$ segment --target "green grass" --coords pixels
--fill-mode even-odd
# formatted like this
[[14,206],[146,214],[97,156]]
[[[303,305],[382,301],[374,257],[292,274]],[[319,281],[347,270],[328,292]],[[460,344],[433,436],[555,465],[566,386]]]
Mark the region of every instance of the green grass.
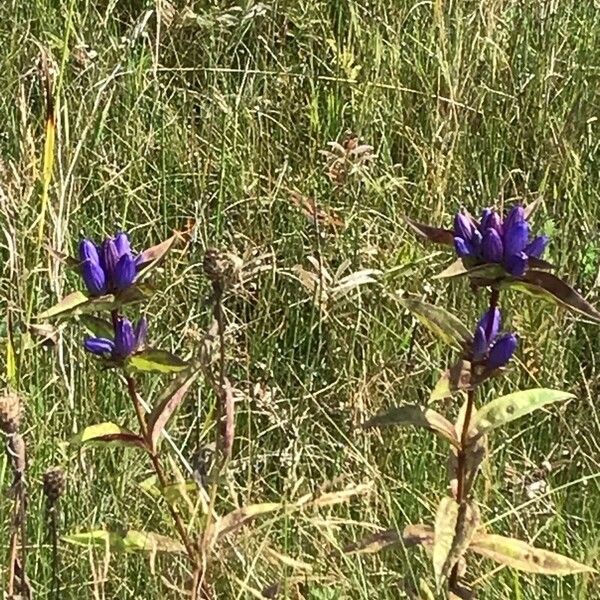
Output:
[[[244,257],[244,282],[226,296],[229,370],[238,394],[235,458],[218,504],[223,512],[247,503],[296,498],[309,491],[340,488],[349,482],[373,481],[374,492],[344,505],[256,522],[221,556],[220,598],[251,598],[231,575],[259,590],[285,576],[288,598],[396,599],[432,570],[425,552],[397,549],[372,557],[340,557],[335,548],[377,529],[431,521],[439,498],[446,493],[446,447],[425,433],[358,434],[356,425],[383,407],[403,402],[422,402],[452,355],[418,326],[394,299],[398,289],[420,294],[473,322],[485,299],[472,297],[466,285],[428,280],[452,258],[448,252],[418,244],[401,219],[403,214],[446,226],[457,209],[544,198],[535,223],[554,235],[549,254],[563,275],[593,302],[597,300],[600,206],[599,144],[600,9],[591,1],[517,0],[409,2],[322,0],[256,3],[106,1],[10,0],[0,5],[0,290],[0,306],[12,319],[18,351],[18,387],[27,399],[26,436],[29,452],[29,574],[37,597],[50,597],[51,561],[41,489],[41,474],[54,463],[68,467],[68,490],[62,504],[62,532],[104,527],[172,531],[164,510],[136,486],[151,472],[134,450],[96,449],[80,453],[63,443],[88,424],[109,420],[133,426],[135,417],[115,375],[98,371],[80,347],[81,328],[67,324],[53,350],[20,343],[28,318],[80,284],[44,248],[72,253],[82,233],[98,238],[121,227],[131,232],[137,249],[155,243],[193,218],[198,226],[187,253],[174,252],[157,278],[158,292],[147,308],[154,343],[190,357],[211,320],[208,285],[202,274],[203,250],[214,245]],[[487,400],[502,392],[535,385],[573,390],[579,400],[521,420],[495,436],[492,457],[477,485],[483,515],[494,531],[523,538],[598,567],[600,508],[600,421],[597,414],[599,337],[597,326],[580,323],[556,309],[511,292],[502,301],[523,341],[511,377],[485,387]],[[181,598],[162,584],[161,574],[180,586],[184,562],[160,557],[153,576],[147,561],[135,555],[115,556],[105,565],[103,552],[61,547],[61,598]],[[600,598],[597,577],[534,578],[503,570],[477,596],[485,600]],[[41,209],[44,100],[36,68],[41,45],[55,60],[58,119],[56,159],[42,246],[37,237]],[[213,394],[201,383],[170,426],[171,435],[188,461],[212,440]],[[347,260],[345,275],[362,269],[378,269],[377,283],[365,285],[321,309],[300,281],[297,266],[314,271],[311,257],[333,273]],[[350,129],[375,148],[376,160],[338,189],[327,179],[320,151]],[[315,229],[289,197],[292,189],[343,217],[345,227]],[[325,582],[294,586],[295,570],[267,561],[266,546],[308,563]],[[548,485],[545,497],[529,502],[525,487],[541,477]],[[0,540],[7,540],[8,499],[0,500]],[[472,560],[468,577],[478,579],[491,567]],[[11,484],[5,457],[0,458],[0,488]],[[161,390],[159,378],[145,377],[146,389],[154,395]]]

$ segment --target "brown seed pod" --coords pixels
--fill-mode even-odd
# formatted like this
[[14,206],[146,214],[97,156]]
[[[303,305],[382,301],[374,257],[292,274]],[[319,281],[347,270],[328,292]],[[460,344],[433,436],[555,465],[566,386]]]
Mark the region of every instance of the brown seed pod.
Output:
[[54,504],[62,495],[65,489],[65,475],[63,469],[59,467],[52,467],[45,472],[43,476],[43,491],[50,505]]
[[215,283],[217,282],[222,283],[230,273],[232,268],[231,261],[225,253],[215,248],[208,248],[206,251],[203,262],[203,267],[204,273],[208,279]]
[[17,432],[21,423],[22,415],[22,403],[19,395],[9,390],[5,390],[0,396],[0,430],[9,435]]

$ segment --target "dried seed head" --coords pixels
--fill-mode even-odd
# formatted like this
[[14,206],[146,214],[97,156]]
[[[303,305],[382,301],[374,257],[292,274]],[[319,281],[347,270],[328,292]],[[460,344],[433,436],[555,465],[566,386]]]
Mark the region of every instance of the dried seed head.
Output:
[[232,266],[230,260],[226,254],[215,248],[208,248],[204,256],[203,265],[204,273],[208,279],[214,283],[221,282],[230,274]]
[[63,469],[59,467],[53,467],[46,471],[43,476],[43,491],[50,505],[54,504],[64,492],[65,486],[65,477]]
[[19,395],[14,392],[6,390],[0,395],[0,430],[7,434],[12,434],[18,431],[21,422],[22,414],[22,404]]

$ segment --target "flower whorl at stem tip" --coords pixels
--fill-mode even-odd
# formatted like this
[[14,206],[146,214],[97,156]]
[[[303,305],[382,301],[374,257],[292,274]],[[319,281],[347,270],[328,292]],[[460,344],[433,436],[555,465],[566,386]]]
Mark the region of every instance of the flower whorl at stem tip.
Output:
[[17,432],[20,426],[22,418],[22,404],[20,396],[14,392],[6,389],[0,396],[0,430],[9,435]]

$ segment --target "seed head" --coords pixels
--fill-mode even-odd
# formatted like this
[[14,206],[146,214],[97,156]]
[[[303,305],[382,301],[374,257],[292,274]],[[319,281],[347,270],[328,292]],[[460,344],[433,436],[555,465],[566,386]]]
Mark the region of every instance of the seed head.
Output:
[[226,254],[215,248],[208,248],[205,254],[203,262],[203,270],[206,277],[214,283],[222,283],[224,280],[230,273],[232,266],[230,261]]
[[6,390],[0,394],[0,430],[7,434],[12,434],[18,431],[21,422],[22,414],[22,403],[19,395],[9,390]]
[[61,497],[65,489],[65,477],[63,469],[59,467],[52,467],[45,472],[43,476],[43,490],[49,504],[52,505]]

